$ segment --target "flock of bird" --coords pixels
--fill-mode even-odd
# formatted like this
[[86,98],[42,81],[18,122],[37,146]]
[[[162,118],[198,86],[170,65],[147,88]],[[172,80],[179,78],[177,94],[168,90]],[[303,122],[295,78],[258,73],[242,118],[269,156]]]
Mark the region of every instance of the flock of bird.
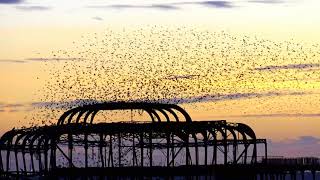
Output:
[[[51,54],[56,61],[44,61],[45,68],[51,80],[47,81],[40,93],[42,102],[50,102],[41,108],[34,117],[35,124],[46,124],[55,123],[61,112],[76,105],[72,102],[79,100],[83,103],[91,103],[95,101],[141,101],[171,103],[179,104],[194,99],[198,102],[205,102],[208,96],[218,98],[233,94],[264,93],[288,91],[298,91],[313,90],[318,88],[314,82],[319,80],[320,48],[318,44],[311,45],[292,41],[278,42],[259,38],[255,36],[235,35],[223,31],[215,32],[194,28],[183,27],[179,28],[154,26],[134,29],[108,29],[102,34],[91,34],[82,37],[80,41],[73,43],[74,47],[67,50],[61,50]],[[59,108],[51,108],[54,103],[59,104]],[[301,64],[305,66],[292,66]]]

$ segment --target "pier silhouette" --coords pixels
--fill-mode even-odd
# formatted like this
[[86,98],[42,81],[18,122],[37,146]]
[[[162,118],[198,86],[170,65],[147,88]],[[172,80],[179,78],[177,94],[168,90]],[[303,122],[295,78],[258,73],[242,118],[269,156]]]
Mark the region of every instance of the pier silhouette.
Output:
[[[296,158],[268,157],[267,144],[266,139],[257,138],[254,131],[248,125],[241,123],[230,123],[225,120],[197,121],[193,120],[185,110],[177,105],[140,102],[107,102],[88,105],[84,105],[68,110],[60,117],[55,125],[17,129],[6,132],[0,139],[0,169],[1,177],[42,177],[66,179],[73,177],[98,177],[102,178],[115,177],[126,178],[131,177],[142,178],[147,177],[170,178],[181,177],[213,179],[284,179],[288,177],[295,180],[298,176],[305,178],[305,172],[311,172],[313,180],[317,179],[317,173],[320,169],[320,159],[311,157]],[[101,123],[94,120],[99,111],[112,111],[114,110],[143,110],[149,117],[151,121],[130,121]]]

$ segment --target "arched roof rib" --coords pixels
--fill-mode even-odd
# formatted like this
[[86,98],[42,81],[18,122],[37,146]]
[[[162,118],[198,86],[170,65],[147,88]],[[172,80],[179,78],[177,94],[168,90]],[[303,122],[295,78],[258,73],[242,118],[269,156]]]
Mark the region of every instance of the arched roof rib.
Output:
[[[178,114],[176,112],[180,113],[183,117],[185,122],[191,122],[192,120],[188,113],[182,108],[176,105],[172,104],[147,103],[131,102],[123,102],[111,103],[105,102],[107,103],[102,103],[90,105],[86,105],[79,107],[74,108],[65,112],[59,119],[57,125],[68,124],[70,124],[75,115],[78,114],[76,121],[78,123],[81,117],[85,114],[84,119],[84,123],[86,123],[88,118],[91,113],[93,113],[91,116],[94,117],[94,113],[95,114],[99,111],[104,110],[142,110],[146,111],[149,115],[152,121],[152,122],[156,122],[155,118],[156,120],[157,118],[157,122],[168,121],[168,114],[164,111],[167,111],[174,117],[176,121],[180,121]],[[159,115],[156,111],[158,111],[163,115],[164,115],[166,119],[162,120]],[[93,123],[93,119],[91,119],[90,123]],[[153,117],[155,116],[156,118]]]

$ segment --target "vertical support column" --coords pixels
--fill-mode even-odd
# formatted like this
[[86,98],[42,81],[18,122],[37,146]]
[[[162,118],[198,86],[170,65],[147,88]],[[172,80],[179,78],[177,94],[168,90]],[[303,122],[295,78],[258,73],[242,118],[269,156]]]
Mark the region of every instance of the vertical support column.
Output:
[[88,137],[87,133],[85,133],[84,138],[84,142],[85,156],[85,168],[89,167],[88,166]]
[[237,164],[237,142],[235,141],[233,145],[233,164]]
[[135,164],[136,156],[135,141],[135,133],[133,133],[132,136],[132,146],[133,150],[132,148],[133,158],[132,156],[133,160],[132,158],[133,166],[134,168]]
[[186,148],[186,166],[189,166],[189,153],[190,155],[189,148],[189,134],[186,135],[186,140],[185,144]]
[[121,166],[121,134],[119,131],[118,136],[118,164],[120,168]]
[[175,149],[174,139],[174,135],[172,132],[171,137],[171,150],[172,162],[171,160],[172,164],[172,167],[176,166],[175,165],[175,152],[174,147]]
[[30,153],[31,163],[32,171],[35,172],[34,160],[33,155],[33,150],[31,150]]
[[245,147],[244,152],[244,164],[247,164],[247,156],[248,152],[247,154],[248,150],[248,146],[250,145],[246,144],[243,146]]
[[107,166],[107,146],[108,146],[106,141],[107,135],[104,135],[104,144],[105,142],[104,147],[104,162],[106,168]]
[[16,169],[18,176],[19,174],[19,167],[17,153],[18,153],[16,149],[15,152],[15,157]]
[[56,147],[57,149],[56,139],[53,139],[51,142],[51,150],[50,157],[51,155],[50,160],[50,167],[51,169],[55,169],[56,167]]
[[226,165],[228,162],[227,163],[228,151],[227,136],[227,130],[225,127],[224,134],[224,164]]
[[316,171],[314,170],[312,170],[312,174],[313,180],[316,180]]
[[205,160],[204,164],[207,165],[208,154],[207,149],[208,137],[206,132],[203,134],[204,138],[204,143],[205,153],[205,157],[204,162]]
[[[10,162],[9,164],[10,160],[10,151],[11,153],[10,148],[7,149],[6,164],[6,169],[8,173],[10,170]],[[12,146],[11,142],[9,142],[8,146],[7,144],[8,147]]]
[[73,167],[72,166],[72,160],[73,158],[72,156],[73,152],[72,154],[73,146],[73,138],[71,133],[68,133],[68,146],[69,160],[69,168]]
[[149,161],[150,165],[151,168],[152,166],[153,161],[152,154],[152,148],[153,150],[152,145],[152,131],[150,131],[149,134],[149,157],[150,155],[149,159],[150,163]]
[[41,158],[42,154],[41,156],[41,150],[37,150],[36,153],[37,153],[39,158],[38,161],[39,168],[39,172],[42,172],[43,171],[42,162],[42,156]]
[[213,136],[214,136],[214,140],[213,155],[213,164],[216,165],[217,163],[217,137],[216,132],[215,130]]
[[[23,161],[24,170],[26,173],[27,169],[26,164],[25,154],[24,150],[22,151]],[[2,170],[4,171],[4,167]],[[2,161],[2,158],[1,159]]]
[[140,148],[141,158],[140,156],[141,160],[141,167],[145,166],[144,165],[144,159],[143,154],[144,156],[143,148],[144,150],[144,144],[143,139],[144,141],[143,137],[143,133],[140,133],[140,144],[141,150]]
[[305,178],[305,174],[304,170],[301,170],[301,179],[304,180]]
[[2,157],[2,150],[0,148],[0,172],[4,172],[2,160],[3,160]]
[[108,163],[108,167],[110,167],[110,163],[111,163],[111,167],[114,167],[113,154],[113,145],[112,140],[112,136],[110,133],[109,138],[109,152]]
[[254,139],[254,143],[253,146],[254,144],[253,151],[253,157],[252,158],[254,159],[251,159],[251,163],[252,163],[256,164],[257,162],[257,144],[256,139]]
[[167,133],[166,134],[167,148],[166,146],[167,150],[167,167],[171,166],[170,165],[170,135],[171,134]]
[[45,173],[49,172],[48,171],[48,149],[45,145],[44,154],[45,168]]
[[265,157],[266,163],[268,158],[267,147],[267,142],[265,140],[264,144],[265,148]]
[[103,144],[104,138],[103,140],[103,135],[104,134],[100,133],[100,138],[99,147],[101,162],[101,164],[103,168],[105,167],[104,163],[103,148]]
[[199,156],[198,147],[198,143],[197,139],[196,134],[192,135],[194,136],[195,150],[195,158],[196,164],[198,167],[199,163]]

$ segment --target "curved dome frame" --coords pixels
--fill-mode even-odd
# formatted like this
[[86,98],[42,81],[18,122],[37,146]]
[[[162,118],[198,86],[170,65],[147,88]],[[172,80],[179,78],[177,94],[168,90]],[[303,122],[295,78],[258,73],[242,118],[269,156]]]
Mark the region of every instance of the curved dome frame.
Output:
[[[177,105],[149,103],[121,103],[105,103],[81,106],[67,111],[59,118],[57,125],[20,129],[14,129],[4,134],[0,139],[0,170],[5,174],[28,175],[44,175],[57,168],[84,168],[93,167],[97,168],[122,167],[153,167],[208,166],[222,164],[253,164],[257,162],[257,144],[265,144],[265,157],[267,156],[265,139],[257,139],[253,130],[247,125],[240,123],[229,123],[224,120],[212,121],[193,121],[186,111]],[[102,110],[130,110],[137,109],[146,111],[152,120],[148,123],[119,122],[115,123],[94,123],[95,114]]]

